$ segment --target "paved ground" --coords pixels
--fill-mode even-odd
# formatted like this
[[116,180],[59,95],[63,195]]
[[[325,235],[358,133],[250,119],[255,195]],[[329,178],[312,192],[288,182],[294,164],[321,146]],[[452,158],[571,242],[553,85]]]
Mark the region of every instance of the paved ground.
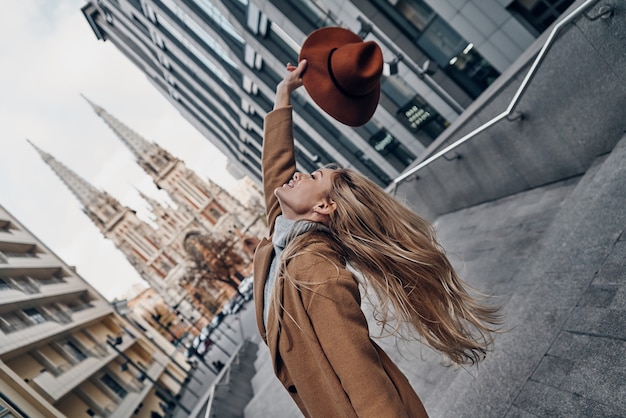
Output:
[[[626,236],[626,140],[623,139],[611,154],[599,157],[593,167],[583,176],[442,216],[435,222],[440,238],[457,268],[468,282],[480,290],[494,295],[506,315],[505,332],[497,336],[494,351],[479,368],[461,369],[441,366],[441,357],[416,343],[383,338],[380,342],[408,376],[432,417],[626,417]],[[256,394],[245,410],[245,418],[302,416],[273,377],[265,346],[261,346],[256,364],[257,374],[252,382]]]
[[[599,157],[593,167],[583,176],[442,216],[435,223],[439,236],[456,268],[469,283],[481,291],[495,295],[493,301],[501,305],[506,316],[505,331],[498,335],[493,353],[477,368],[462,369],[442,366],[440,356],[417,343],[381,338],[379,342],[403,370],[423,400],[431,417],[626,417],[626,237],[626,138],[622,140],[611,154]],[[251,381],[253,396],[244,411],[245,418],[286,418],[302,416],[273,375],[266,347],[257,340],[252,314],[247,319],[252,340],[258,344],[255,363],[256,374]],[[377,329],[372,321],[373,334]]]
[[[626,317],[626,274],[626,233],[626,138],[622,140],[610,155],[599,158],[562,203],[553,220],[542,235],[534,252],[511,278],[511,296],[504,305],[509,331],[498,337],[494,355],[481,368],[475,379],[465,372],[425,399],[433,416],[504,417],[556,416],[587,417],[626,416]],[[494,263],[494,274],[503,260],[518,254],[506,251]],[[485,219],[483,224],[494,222]]]
[[[179,401],[183,408],[177,407],[172,414],[174,418],[189,418],[191,413],[200,405],[206,403],[207,393],[215,381],[216,375],[210,363],[217,360],[227,363],[228,359],[238,345],[246,338],[254,335],[254,315],[252,302],[248,302],[237,315],[227,316],[222,324],[212,335],[216,344],[209,351],[202,362],[198,362],[198,368],[193,372],[192,377],[186,387],[181,393]],[[256,358],[256,343],[254,349],[248,351],[249,356],[245,361],[251,364]],[[204,410],[199,410],[202,414],[198,416],[204,417]],[[240,378],[245,378],[245,374],[241,374]]]

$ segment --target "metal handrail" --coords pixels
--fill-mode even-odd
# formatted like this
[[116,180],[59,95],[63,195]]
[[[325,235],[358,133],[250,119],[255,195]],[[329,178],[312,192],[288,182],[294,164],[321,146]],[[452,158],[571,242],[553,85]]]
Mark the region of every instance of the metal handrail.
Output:
[[[215,392],[218,385],[222,384],[222,380],[226,377],[230,378],[230,370],[232,366],[235,361],[239,356],[242,349],[246,342],[245,339],[235,350],[222,369],[216,377],[215,382],[211,386],[208,392],[208,398],[200,402],[199,401],[199,405],[206,405],[206,409],[205,413],[204,418],[209,418],[211,415],[212,406],[215,395]],[[194,410],[191,416],[193,417],[197,416],[197,412]],[[196,415],[192,415],[195,411]]]
[[[510,116],[535,74],[537,69],[543,60],[548,50],[552,45],[555,37],[562,28],[580,15],[589,7],[599,0],[587,0],[579,6],[554,26],[544,44],[511,101],[506,110],[438,152],[433,155],[399,176],[394,180],[391,188],[394,195],[398,184],[421,169],[453,150],[501,120]],[[607,11],[601,12],[599,16]],[[519,119],[518,116],[512,120]]]

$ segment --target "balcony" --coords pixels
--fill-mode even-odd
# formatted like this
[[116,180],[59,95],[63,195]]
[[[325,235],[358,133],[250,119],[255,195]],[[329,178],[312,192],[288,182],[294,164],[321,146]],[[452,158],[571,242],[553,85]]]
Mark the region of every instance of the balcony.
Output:
[[[32,380],[42,393],[55,402],[80,385],[118,356],[118,353],[102,343],[102,345],[96,346],[88,350],[89,357],[81,361],[77,360],[76,364],[72,365],[68,363],[54,367],[52,371],[45,370],[38,376]],[[118,348],[121,350],[125,350],[131,347],[135,340],[127,337]],[[138,382],[133,382],[132,386],[129,386],[129,392],[133,391],[136,392],[144,387]]]
[[139,385],[134,384],[125,388],[130,389],[124,398],[117,403],[109,399],[105,404],[100,403],[103,402],[90,397],[87,393],[80,388],[76,388],[75,392],[96,412],[97,416],[107,417],[105,416],[129,417],[134,415],[136,411],[149,395],[154,386],[147,384],[140,383]]
[[9,229],[10,232],[5,232],[0,235],[0,240],[3,244],[8,245],[16,244],[17,245],[23,245],[31,247],[36,245],[36,243],[30,235],[26,231],[18,229]]
[[3,334],[10,334],[10,338],[0,338],[0,354],[12,351],[29,345],[89,322],[96,320],[112,313],[113,309],[105,300],[97,300],[89,303],[75,307],[69,310],[58,311],[58,314],[62,316],[58,318],[49,318],[44,322],[33,324],[25,320],[21,322],[13,323],[4,323],[2,329]]
[[[154,388],[154,381],[158,380],[164,370],[164,365],[158,362],[168,358],[158,354],[147,364],[138,364],[128,357],[136,340],[125,333],[121,338],[109,338],[108,349],[112,352],[102,361],[109,363],[108,369],[116,367],[112,361],[114,357],[118,356],[125,360],[121,370],[138,376],[143,373],[145,378],[133,377],[129,380],[116,381],[126,392],[124,397],[115,401],[108,400],[105,405],[92,398],[87,401],[94,411],[103,416],[132,416],[134,412],[146,399]],[[56,387],[60,382],[47,377],[41,383],[48,385],[43,390]],[[74,391],[86,400],[89,396],[81,388],[78,381],[76,382]],[[119,374],[117,370],[113,370],[113,374]],[[60,393],[55,396],[62,396]]]
[[71,391],[103,366],[115,356],[110,353],[107,357],[101,358],[89,357],[81,362],[68,369],[56,377],[52,372],[45,370],[39,375],[32,380],[41,392],[54,402],[58,401],[62,397]]
[[80,324],[92,321],[99,318],[114,312],[113,308],[107,301],[103,300],[95,300],[87,304],[72,308],[72,319],[75,324]]
[[[28,274],[28,269],[46,267],[60,267],[59,262],[53,255],[45,253],[36,253],[32,254],[28,253],[21,253],[9,251],[4,251],[0,250],[0,272],[8,268],[12,270],[16,270],[24,274]],[[29,255],[23,255],[25,254],[31,254]]]
[[10,277],[2,279],[8,286],[0,291],[0,305],[15,304],[20,304],[23,302],[36,300],[45,303],[53,300],[60,296],[65,296],[79,293],[88,289],[88,285],[77,278],[68,277],[53,284],[44,284],[39,280],[30,276],[26,276],[16,279]]

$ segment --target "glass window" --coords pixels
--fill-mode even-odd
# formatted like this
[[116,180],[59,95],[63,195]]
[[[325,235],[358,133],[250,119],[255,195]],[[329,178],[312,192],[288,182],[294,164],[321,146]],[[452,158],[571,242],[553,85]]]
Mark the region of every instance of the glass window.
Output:
[[374,148],[378,152],[382,155],[397,169],[401,171],[413,161],[416,157],[390,133],[384,129],[382,129],[371,136],[368,141]]
[[442,19],[422,0],[401,0],[385,2],[381,0],[375,0],[377,7],[391,19],[407,38],[415,42],[415,44],[471,97],[476,98],[500,75],[498,71],[474,49],[472,43],[464,38],[444,20]]
[[215,207],[211,207],[210,210],[211,215],[216,219],[218,219],[224,214],[215,208]]
[[384,77],[382,81],[381,88],[384,94],[388,97],[398,106],[402,106],[410,100],[412,99],[415,94],[415,90],[406,82],[402,79],[395,75],[393,76]]
[[457,80],[472,97],[476,97],[494,81],[500,74],[498,71],[473,48],[473,44],[470,43],[460,52],[455,56],[451,58],[448,66],[444,69],[451,77]]
[[445,68],[451,58],[465,47],[467,43],[449,24],[442,19],[437,17],[430,24],[418,39],[417,44],[433,59],[442,67]]
[[[161,16],[157,16],[159,24],[174,38],[190,51],[192,55],[199,59],[218,79],[227,80],[227,78],[223,72],[197,48],[187,40],[185,36]],[[216,44],[214,40],[207,35],[202,31],[205,36],[201,36],[197,34],[205,43],[209,47],[213,49],[215,53],[223,58],[227,62],[235,67],[237,66],[234,63],[226,54],[222,55],[223,49]],[[197,26],[194,21],[193,25],[197,30]]]
[[67,340],[69,341],[66,341],[61,344],[64,349],[77,360],[79,361],[79,362],[84,360],[88,357],[87,356],[74,342]]
[[33,245],[28,248],[18,248],[13,250],[11,249],[3,250],[2,252],[6,257],[27,258],[35,258],[39,256],[37,254],[38,250],[36,246],[37,245]]
[[[12,402],[5,398],[5,395],[0,393],[2,397],[0,400],[0,418],[20,418],[24,415],[19,414],[16,410],[11,407]],[[12,405],[15,406],[15,404]]]
[[0,219],[0,232],[6,232],[10,233],[11,227],[11,222],[9,221],[4,220]]
[[117,395],[121,398],[123,398],[128,394],[127,390],[122,387],[118,382],[109,375],[108,374],[104,374],[100,379],[102,383],[103,383]]
[[48,320],[35,308],[28,308],[23,310],[24,314],[35,324],[46,322]]
[[161,260],[160,263],[160,267],[163,271],[168,272],[172,269],[172,266],[167,262],[163,260]]
[[0,290],[4,290],[11,289],[11,287],[8,282],[4,280],[6,279],[1,279],[0,277]]
[[30,325],[24,321],[22,317],[13,312],[7,312],[0,315],[0,328],[6,333],[8,333],[22,329]]
[[243,38],[237,33],[235,29],[217,7],[207,0],[193,0],[196,4],[201,7],[206,14],[222,29],[235,39],[243,44],[245,42]]
[[514,0],[507,8],[523,25],[537,36],[543,32],[572,4],[574,0]]
[[424,30],[430,20],[436,16],[435,12],[425,3],[421,1],[399,0],[395,4],[395,8],[410,22],[419,30]]
[[396,114],[396,118],[406,127],[410,130],[414,137],[418,139],[422,146],[428,146],[450,123],[442,117],[419,95],[402,79],[396,76],[390,76],[383,79],[382,90],[386,97],[392,100],[397,107]]
[[358,151],[353,154],[358,158],[359,162],[360,161],[370,170],[377,176],[370,179],[382,186],[386,186],[390,183],[392,179],[370,159],[362,151]]
[[18,252],[4,251],[3,253],[6,257],[15,258],[36,258],[37,256],[36,254],[28,252]]

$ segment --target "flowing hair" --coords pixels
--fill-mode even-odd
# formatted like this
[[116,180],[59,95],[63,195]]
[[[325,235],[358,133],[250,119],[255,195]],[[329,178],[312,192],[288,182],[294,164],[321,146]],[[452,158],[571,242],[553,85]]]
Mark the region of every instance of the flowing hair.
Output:
[[[433,226],[394,198],[373,182],[349,169],[335,169],[328,197],[336,203],[337,209],[331,214],[328,225],[332,239],[332,248],[337,249],[346,262],[360,272],[374,291],[378,299],[377,318],[384,325],[395,324],[394,333],[398,332],[403,324],[410,324],[426,344],[445,355],[455,364],[474,364],[483,359],[493,343],[492,333],[497,331],[497,327],[502,321],[497,307],[489,306],[468,292],[469,287],[459,278],[438,241]],[[284,250],[291,255],[284,262],[306,249],[306,239],[296,239]]]

